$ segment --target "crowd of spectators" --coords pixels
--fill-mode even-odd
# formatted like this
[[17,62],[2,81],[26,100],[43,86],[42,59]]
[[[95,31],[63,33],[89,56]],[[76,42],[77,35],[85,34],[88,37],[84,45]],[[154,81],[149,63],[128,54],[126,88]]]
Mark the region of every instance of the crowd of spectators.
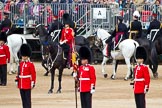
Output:
[[[32,20],[36,20],[42,22],[46,21],[45,20],[46,17],[47,19],[47,21],[45,22],[50,23],[52,20],[52,16],[54,15],[58,15],[60,19],[62,17],[63,13],[68,12],[72,15],[73,19],[76,21],[86,13],[87,7],[84,5],[89,3],[90,4],[101,5],[105,6],[113,4],[114,5],[118,6],[118,8],[121,12],[121,15],[126,15],[129,17],[130,14],[127,13],[130,11],[122,11],[129,8],[134,8],[134,10],[139,10],[141,14],[147,15],[151,15],[151,13],[157,13],[159,17],[160,15],[159,11],[158,13],[158,8],[162,0],[161,1],[159,0],[1,0],[2,3],[4,3],[4,7],[3,11],[9,11],[11,20],[14,22],[20,21],[21,22],[24,16],[24,11],[25,13],[26,21]],[[146,4],[140,8],[134,6],[141,4]],[[2,10],[1,13],[0,20],[2,20]],[[142,11],[146,11],[146,14]],[[46,2],[46,6],[45,4]]]

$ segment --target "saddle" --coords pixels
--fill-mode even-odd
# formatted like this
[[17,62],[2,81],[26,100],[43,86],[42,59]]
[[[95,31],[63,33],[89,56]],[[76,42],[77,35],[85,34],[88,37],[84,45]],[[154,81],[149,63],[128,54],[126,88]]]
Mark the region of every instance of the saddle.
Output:
[[113,49],[110,49],[114,51],[115,50],[119,50],[118,46],[119,46],[120,43],[123,39],[124,32],[117,32],[115,37],[113,47],[110,47]]

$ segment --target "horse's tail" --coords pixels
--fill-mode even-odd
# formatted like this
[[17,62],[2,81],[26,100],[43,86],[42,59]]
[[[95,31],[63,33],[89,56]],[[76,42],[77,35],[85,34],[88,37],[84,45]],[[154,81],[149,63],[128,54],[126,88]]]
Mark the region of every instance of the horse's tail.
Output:
[[27,44],[27,42],[24,36],[21,37],[22,43],[23,44]]

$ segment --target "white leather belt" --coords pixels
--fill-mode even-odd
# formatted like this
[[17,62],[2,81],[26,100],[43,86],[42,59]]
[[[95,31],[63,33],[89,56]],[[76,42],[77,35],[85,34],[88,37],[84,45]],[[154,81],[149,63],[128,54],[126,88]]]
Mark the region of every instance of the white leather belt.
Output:
[[79,78],[79,80],[90,80],[90,78]]
[[142,78],[136,79],[135,77],[134,81],[144,81],[146,79]]
[[0,57],[3,57],[7,55],[5,55],[0,55]]
[[24,75],[26,76],[19,75],[19,78],[31,78],[31,75]]

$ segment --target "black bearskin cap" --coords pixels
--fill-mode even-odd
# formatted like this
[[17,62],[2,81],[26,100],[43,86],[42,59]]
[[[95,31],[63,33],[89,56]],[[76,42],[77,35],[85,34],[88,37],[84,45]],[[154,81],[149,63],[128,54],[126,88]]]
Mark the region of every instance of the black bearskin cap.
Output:
[[136,59],[144,59],[144,63],[145,62],[147,58],[147,54],[145,48],[140,46],[141,47],[137,47],[136,52]]
[[5,42],[6,44],[7,40],[7,36],[5,32],[1,32],[0,35],[0,40]]
[[31,57],[32,51],[31,52],[31,47],[27,44],[22,44],[21,48],[20,49],[21,56],[26,56]]
[[88,59],[88,62],[91,63],[92,61],[92,55],[91,51],[88,47],[84,47],[84,46],[79,49],[79,54],[80,60],[84,59]]
[[69,14],[68,13],[64,13],[63,16],[63,21],[64,25],[67,24],[71,25],[72,21],[72,20]]

